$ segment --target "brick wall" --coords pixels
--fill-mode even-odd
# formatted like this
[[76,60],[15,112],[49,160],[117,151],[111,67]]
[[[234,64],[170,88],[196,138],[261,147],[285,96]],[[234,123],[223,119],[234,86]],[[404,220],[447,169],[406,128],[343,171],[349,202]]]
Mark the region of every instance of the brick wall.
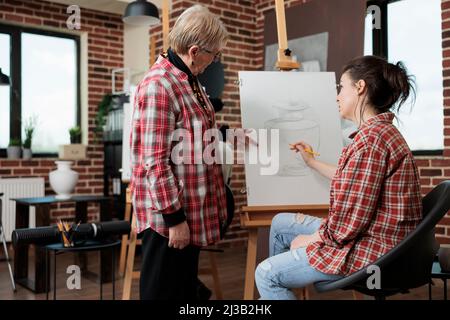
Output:
[[[73,169],[80,174],[78,183],[74,192],[78,194],[103,194],[103,145],[94,142],[95,117],[97,110],[97,106],[104,94],[111,92],[111,69],[123,66],[123,24],[120,16],[81,8],[81,32],[88,32],[88,38],[88,142],[87,159],[75,161]],[[26,25],[37,28],[50,27],[62,30],[67,30],[66,23],[68,16],[66,12],[67,6],[43,1],[31,0],[0,0],[0,22],[5,23],[12,23]],[[45,177],[45,194],[53,194],[48,181],[48,173],[55,169],[54,158],[35,158],[30,161],[0,159],[0,177],[4,178],[11,177]],[[73,217],[73,206],[69,204],[52,205],[51,213],[53,218],[68,218]],[[94,204],[88,208],[89,219],[98,220],[98,208]]]
[[[170,15],[171,27],[180,13],[195,3],[201,3],[220,16],[231,36],[228,44],[223,53],[222,63],[225,67],[225,86],[222,99],[225,104],[224,109],[218,115],[219,123],[226,123],[233,127],[241,127],[239,90],[235,82],[238,78],[238,70],[261,70],[263,66],[264,44],[263,34],[265,13],[274,9],[275,0],[255,0],[251,1],[237,0],[173,0]],[[120,67],[122,62],[122,24],[119,16],[82,9],[82,31],[89,31],[89,123],[90,133],[89,158],[85,161],[78,161],[74,169],[82,173],[76,192],[83,193],[102,193],[102,173],[103,155],[101,146],[93,144],[92,135],[96,106],[103,94],[110,91],[110,72],[112,67]],[[417,157],[424,194],[439,182],[450,177],[450,0],[442,0],[442,21],[443,50],[444,100],[445,148],[443,156]],[[66,19],[65,7],[36,0],[26,1],[10,1],[0,0],[0,19],[29,24],[63,27]],[[232,185],[236,200],[236,219],[226,239],[222,242],[222,246],[241,245],[246,241],[246,231],[239,228],[238,209],[247,202],[245,195],[241,192],[245,187],[244,166],[235,166],[233,170]],[[32,162],[0,160],[0,176],[48,176],[48,172],[53,169],[53,159],[39,159]],[[442,243],[450,243],[450,218],[448,214],[437,227],[438,240]],[[162,41],[161,26],[156,26],[148,33],[156,38],[156,54],[161,53]],[[285,0],[286,7],[288,7],[315,0]],[[54,210],[54,215],[65,215],[69,214],[66,208]],[[51,191],[47,184],[47,193]]]

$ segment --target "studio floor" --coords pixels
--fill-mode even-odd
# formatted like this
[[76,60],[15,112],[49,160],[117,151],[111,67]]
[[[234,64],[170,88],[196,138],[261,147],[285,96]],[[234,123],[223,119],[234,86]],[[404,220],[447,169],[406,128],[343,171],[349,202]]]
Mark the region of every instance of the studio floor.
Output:
[[[222,291],[224,299],[229,300],[241,300],[243,296],[246,255],[246,248],[242,247],[237,247],[233,248],[225,248],[223,253],[216,253]],[[99,299],[99,284],[94,280],[87,279],[82,277],[80,290],[71,290],[67,289],[66,282],[68,275],[66,271],[67,266],[73,263],[73,258],[70,253],[58,256],[57,280],[57,300],[95,300]],[[11,288],[10,280],[6,261],[0,261],[0,300],[46,300],[46,293],[35,294],[29,290],[17,284],[17,291],[14,293]],[[315,292],[313,288],[309,288],[309,298],[315,300],[349,300],[353,299],[353,295],[351,291],[338,291],[320,294]],[[428,300],[428,286],[425,286],[412,290],[409,294],[397,295],[387,299],[406,300]],[[434,281],[435,285],[432,288],[433,300],[443,300],[443,282],[438,279]],[[98,270],[98,261],[96,253],[89,253],[89,270],[94,271]],[[121,299],[122,295],[123,278],[117,275],[116,286],[116,299]],[[103,290],[103,299],[112,299],[112,285],[109,283],[104,285]],[[133,280],[131,299],[139,299],[139,287],[138,280]],[[201,280],[211,289],[213,288],[213,281],[211,276],[206,274],[200,276]],[[202,252],[200,260],[200,267],[208,267],[209,260],[206,253]],[[136,266],[138,269],[139,263],[139,255],[136,258]],[[361,299],[371,299],[361,295]],[[216,299],[214,293],[210,299]]]

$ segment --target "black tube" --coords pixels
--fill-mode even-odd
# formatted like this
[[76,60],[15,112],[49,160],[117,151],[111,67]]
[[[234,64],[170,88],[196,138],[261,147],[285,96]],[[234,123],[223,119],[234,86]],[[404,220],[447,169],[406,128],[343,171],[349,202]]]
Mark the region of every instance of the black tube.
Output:
[[[110,221],[108,222],[92,223],[80,224],[74,236],[74,241],[87,240],[102,240],[112,236],[127,234],[130,232],[131,228],[129,221]],[[36,244],[43,245],[60,242],[61,240],[61,236],[57,226],[51,226],[47,227],[42,227],[21,229],[17,229],[12,232],[12,241],[14,246],[30,244]]]

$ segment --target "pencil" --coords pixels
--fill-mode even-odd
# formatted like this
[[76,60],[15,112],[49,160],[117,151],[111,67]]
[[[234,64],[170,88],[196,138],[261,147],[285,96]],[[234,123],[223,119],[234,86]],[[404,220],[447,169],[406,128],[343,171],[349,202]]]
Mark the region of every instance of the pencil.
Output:
[[316,156],[320,156],[320,154],[311,150],[307,149],[309,150],[304,149],[304,151],[311,154]]
[[[302,149],[306,152],[316,156],[320,156],[320,154],[309,149]],[[290,144],[291,147],[297,149],[297,145],[293,144]]]

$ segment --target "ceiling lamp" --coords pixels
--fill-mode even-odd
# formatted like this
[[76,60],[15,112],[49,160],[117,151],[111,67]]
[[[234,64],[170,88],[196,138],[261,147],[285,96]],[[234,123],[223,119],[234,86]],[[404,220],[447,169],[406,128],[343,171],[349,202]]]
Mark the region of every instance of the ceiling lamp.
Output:
[[0,69],[0,86],[3,86],[10,85],[10,80],[8,76],[2,73],[1,68]]
[[123,19],[124,22],[131,25],[142,26],[151,26],[160,23],[158,8],[152,3],[145,0],[138,0],[132,2],[127,5]]

